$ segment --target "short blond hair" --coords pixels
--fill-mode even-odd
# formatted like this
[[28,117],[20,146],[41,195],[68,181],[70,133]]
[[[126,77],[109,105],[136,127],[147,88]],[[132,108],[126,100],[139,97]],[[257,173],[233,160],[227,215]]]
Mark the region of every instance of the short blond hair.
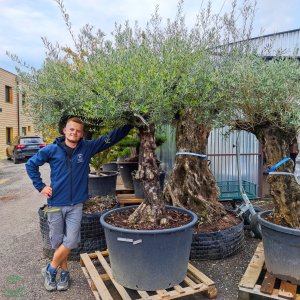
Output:
[[67,124],[72,121],[73,122],[80,124],[84,127],[84,123],[80,118],[76,117],[72,117],[68,119],[66,123]]

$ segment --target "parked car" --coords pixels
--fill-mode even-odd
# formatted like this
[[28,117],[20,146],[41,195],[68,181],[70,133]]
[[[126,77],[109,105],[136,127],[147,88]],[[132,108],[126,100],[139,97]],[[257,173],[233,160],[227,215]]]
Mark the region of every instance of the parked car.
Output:
[[29,158],[39,151],[42,148],[46,146],[46,145],[42,138],[38,136],[16,136],[13,140],[13,141],[6,149],[7,158],[12,159],[15,164],[24,159]]

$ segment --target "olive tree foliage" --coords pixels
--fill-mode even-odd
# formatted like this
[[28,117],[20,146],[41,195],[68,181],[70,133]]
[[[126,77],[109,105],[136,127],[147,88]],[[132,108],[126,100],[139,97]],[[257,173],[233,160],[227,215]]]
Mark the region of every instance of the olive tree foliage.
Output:
[[[289,150],[289,145],[295,139],[300,126],[300,64],[298,59],[292,58],[277,57],[270,61],[266,61],[264,58],[249,54],[241,56],[228,64],[228,76],[223,76],[223,96],[231,99],[233,105],[230,110],[230,120],[233,127],[251,132],[256,135],[262,146],[266,166],[269,168],[290,155]],[[275,206],[274,215],[276,222],[287,225],[294,228],[300,228],[300,187],[296,182],[294,176],[278,175],[269,175],[268,179]],[[289,161],[275,171],[293,172],[293,161]]]
[[[187,104],[187,99],[198,106],[201,102],[199,97],[190,98],[185,96],[192,84],[199,83],[204,86],[197,86],[197,95],[201,95],[203,100],[206,87],[205,83],[211,68],[211,62],[208,58],[207,51],[218,45],[238,40],[241,36],[249,35],[245,21],[239,29],[236,25],[236,19],[249,15],[254,6],[251,0],[246,0],[241,10],[237,11],[237,2],[233,0],[231,13],[222,15],[212,13],[210,1],[205,8],[200,9],[194,26],[190,29],[186,27],[183,9],[184,1],[179,1],[177,14],[173,20],[167,20],[166,25],[160,16],[158,6],[144,30],[137,23],[132,28],[128,22],[123,26],[116,24],[113,35],[108,37],[101,31],[88,24],[83,27],[78,35],[74,34],[69,16],[62,0],[53,0],[58,4],[74,44],[64,46],[49,42],[47,38],[43,38],[46,51],[46,57],[43,66],[39,70],[28,66],[14,55],[10,55],[22,68],[17,68],[21,90],[26,94],[28,105],[27,110],[32,116],[39,129],[45,129],[56,125],[62,113],[66,112],[70,114],[95,115],[103,114],[106,119],[119,120],[124,107],[138,113],[146,113],[154,120],[168,122],[174,117],[173,112]],[[123,101],[127,96],[126,107]],[[246,19],[251,25],[251,18]]]
[[[106,43],[104,40],[104,33],[99,30],[93,33],[93,27],[87,24],[82,28],[76,37],[72,30],[72,26],[62,0],[54,0],[59,6],[63,15],[67,28],[73,40],[73,46],[62,46],[57,43],[53,44],[45,37],[42,38],[45,48],[45,58],[41,68],[37,69],[29,65],[21,59],[16,54],[7,53],[18,65],[16,68],[17,72],[20,92],[25,94],[26,98],[26,111],[33,119],[36,129],[42,131],[46,138],[49,130],[55,128],[58,132],[58,126],[60,119],[63,115],[79,115],[84,117],[88,117],[87,111],[88,111],[86,99],[89,99],[89,89],[86,89],[82,80],[81,68],[82,64],[95,49],[103,46],[102,43]],[[97,120],[95,125],[99,125]]]
[[[158,181],[159,173],[158,167],[153,159],[155,148],[154,133],[157,125],[168,124],[174,121],[175,114],[195,102],[194,98],[185,96],[183,90],[186,88],[183,83],[190,79],[190,74],[194,74],[195,80],[201,81],[198,72],[204,73],[208,69],[209,55],[204,47],[200,48],[197,43],[196,30],[190,32],[185,25],[181,4],[179,4],[176,18],[172,21],[168,21],[166,26],[162,26],[162,21],[157,10],[143,31],[137,24],[132,29],[127,22],[124,27],[117,26],[114,33],[114,42],[104,51],[100,50],[90,57],[84,68],[86,81],[95,95],[90,99],[91,114],[106,116],[107,122],[129,117],[139,129],[141,140],[139,169],[136,177],[141,180],[144,187],[145,199],[143,203],[130,218],[130,222],[164,220],[164,213],[163,196],[160,190]],[[202,93],[202,100],[207,84],[203,83]],[[136,118],[134,122],[132,115]]]
[[144,220],[151,221],[161,219],[164,214],[163,198],[159,186],[158,179],[159,171],[154,159],[155,143],[154,134],[156,126],[174,121],[174,116],[190,109],[195,110],[191,116],[195,116],[203,123],[207,122],[212,127],[218,116],[226,105],[224,101],[220,102],[218,83],[221,67],[219,56],[229,53],[227,47],[216,48],[217,46],[238,40],[242,36],[248,35],[247,22],[243,22],[241,27],[237,26],[239,16],[243,16],[248,21],[254,8],[252,1],[246,1],[241,10],[237,10],[236,1],[232,1],[232,10],[230,14],[212,14],[210,3],[199,12],[195,25],[191,28],[186,27],[183,9],[183,0],[179,2],[176,17],[164,23],[157,8],[144,29],[136,23],[133,27],[127,22],[123,25],[116,24],[112,37],[108,40],[101,30],[95,31],[92,26],[86,25],[77,36],[73,33],[70,21],[62,0],[56,0],[62,12],[68,29],[75,45],[67,46],[54,45],[44,39],[47,52],[43,67],[39,70],[31,69],[26,72],[19,72],[19,77],[28,99],[28,106],[34,114],[37,124],[46,129],[55,125],[62,113],[78,114],[91,118],[101,118],[107,126],[115,126],[130,122],[139,128],[142,152],[141,159],[144,163],[137,175],[152,193],[145,193],[145,205],[152,209],[140,210]]
[[286,132],[287,135],[283,137],[287,142],[291,142],[300,126],[300,104],[299,100],[300,90],[300,69],[299,60],[292,58],[276,57],[269,61],[260,56],[250,54],[237,57],[228,64],[228,70],[229,76],[223,77],[225,95],[232,100],[234,104],[231,108],[231,116],[233,120],[239,120],[239,124],[249,131],[256,131],[258,127],[263,127],[266,123],[276,127],[281,131]]

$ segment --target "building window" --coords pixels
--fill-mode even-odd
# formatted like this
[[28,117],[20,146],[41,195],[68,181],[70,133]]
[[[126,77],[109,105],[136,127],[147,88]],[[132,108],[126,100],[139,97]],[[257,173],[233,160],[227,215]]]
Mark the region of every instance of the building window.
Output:
[[13,133],[13,128],[9,127],[6,127],[6,144],[10,145],[12,141]]
[[28,133],[31,132],[31,126],[28,126]]
[[22,93],[22,106],[25,106],[26,102],[26,94],[24,93]]
[[9,86],[5,86],[5,99],[6,103],[12,103],[12,88]]
[[22,127],[22,135],[25,136],[26,136],[26,130],[27,128],[26,127]]

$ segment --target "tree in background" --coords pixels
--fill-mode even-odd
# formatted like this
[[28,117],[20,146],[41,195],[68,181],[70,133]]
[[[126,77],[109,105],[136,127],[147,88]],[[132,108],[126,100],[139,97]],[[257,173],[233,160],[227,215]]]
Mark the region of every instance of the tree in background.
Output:
[[[234,104],[231,108],[229,117],[234,128],[245,130],[254,134],[261,143],[265,162],[268,168],[276,164],[284,158],[289,156],[289,145],[295,138],[299,129],[300,119],[300,64],[298,59],[292,58],[276,57],[269,61],[256,55],[243,53],[240,57],[228,63],[228,76],[223,76],[223,96],[232,100]],[[275,221],[280,224],[287,225],[294,228],[300,228],[300,187],[293,176],[273,175],[268,175],[268,181],[275,206],[274,215]],[[293,172],[293,161],[289,161],[279,167],[277,171]]]
[[179,80],[174,93],[187,104],[184,109],[179,111],[176,126],[176,151],[192,153],[197,155],[176,155],[175,163],[165,189],[165,197],[175,205],[189,208],[198,215],[199,224],[214,224],[227,214],[223,206],[219,202],[219,190],[206,158],[201,158],[196,154],[206,155],[209,135],[214,127],[221,127],[227,124],[228,119],[226,112],[233,104],[230,98],[222,97],[220,86],[223,76],[231,76],[226,70],[226,62],[229,58],[234,59],[238,47],[239,53],[248,49],[249,45],[247,41],[251,36],[252,24],[255,13],[255,1],[245,1],[241,7],[237,7],[237,3],[233,0],[230,14],[219,15],[211,13],[209,4],[199,16],[197,26],[191,31],[190,36],[185,35],[187,30],[184,26],[178,31],[181,37],[189,47],[186,54],[190,58],[186,70],[182,75],[178,73]]

